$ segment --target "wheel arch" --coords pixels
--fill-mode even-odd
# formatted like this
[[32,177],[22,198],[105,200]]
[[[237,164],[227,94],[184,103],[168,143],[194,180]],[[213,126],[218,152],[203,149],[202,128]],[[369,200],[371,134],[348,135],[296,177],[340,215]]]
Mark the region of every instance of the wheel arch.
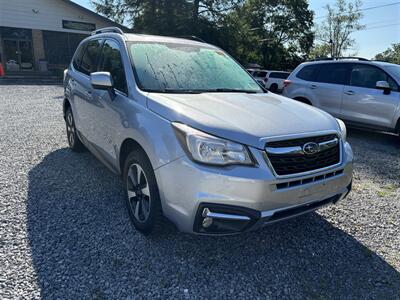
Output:
[[65,120],[65,117],[67,109],[71,107],[71,104],[69,100],[67,99],[69,98],[64,98],[63,103],[63,116]]
[[137,141],[130,137],[125,139],[122,143],[120,148],[119,153],[118,163],[121,176],[123,176],[123,174],[124,164],[127,157],[132,151],[141,150],[146,156],[150,163],[151,163],[151,161],[148,155],[144,149]]
[[300,96],[298,97],[294,97],[293,99],[306,104],[313,105],[311,101],[307,98],[305,97]]
[[396,133],[400,134],[400,115],[399,117],[396,124],[395,131]]

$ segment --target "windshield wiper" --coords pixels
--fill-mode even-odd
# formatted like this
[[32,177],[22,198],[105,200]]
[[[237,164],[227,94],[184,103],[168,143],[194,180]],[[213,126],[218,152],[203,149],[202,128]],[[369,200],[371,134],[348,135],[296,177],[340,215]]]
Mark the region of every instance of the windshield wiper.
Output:
[[242,89],[219,88],[215,89],[185,89],[183,89],[161,88],[163,89],[144,89],[144,91],[148,92],[161,93],[182,94],[191,94],[212,93],[252,93],[250,94],[256,93],[260,93],[259,91]]
[[201,90],[179,89],[163,88],[161,89],[145,89],[143,90],[147,92],[162,93],[181,94],[199,94],[205,92]]
[[239,93],[259,93],[259,92],[254,90],[238,89],[222,88],[218,88],[216,89],[211,89],[206,91],[209,92],[223,92],[230,93],[228,92]]

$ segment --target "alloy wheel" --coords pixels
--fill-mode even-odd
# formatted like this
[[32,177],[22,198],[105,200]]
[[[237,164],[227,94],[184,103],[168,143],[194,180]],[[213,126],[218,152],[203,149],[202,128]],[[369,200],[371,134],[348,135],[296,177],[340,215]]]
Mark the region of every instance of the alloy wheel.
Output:
[[67,133],[68,141],[71,147],[73,147],[75,142],[75,128],[73,120],[73,117],[71,113],[68,113],[66,119],[67,119],[66,121]]
[[131,209],[133,215],[138,222],[146,222],[149,216],[150,212],[151,199],[148,181],[145,172],[139,164],[134,163],[129,167],[127,179],[127,192],[129,204],[129,208]]

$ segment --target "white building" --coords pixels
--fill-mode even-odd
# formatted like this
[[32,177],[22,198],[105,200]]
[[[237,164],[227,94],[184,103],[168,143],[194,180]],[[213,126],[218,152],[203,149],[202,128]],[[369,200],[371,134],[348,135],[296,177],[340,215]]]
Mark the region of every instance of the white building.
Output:
[[66,68],[79,42],[94,30],[99,28],[113,26],[124,27],[69,0],[0,0],[0,61],[8,73],[24,71],[34,71],[43,70],[46,64],[49,70],[56,70]]

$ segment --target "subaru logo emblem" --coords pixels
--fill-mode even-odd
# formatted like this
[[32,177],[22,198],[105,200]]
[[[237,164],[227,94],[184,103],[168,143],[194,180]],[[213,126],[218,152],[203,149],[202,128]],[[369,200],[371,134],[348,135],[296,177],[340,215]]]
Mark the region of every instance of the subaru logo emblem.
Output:
[[320,145],[314,142],[310,142],[305,144],[304,144],[302,149],[305,154],[310,155],[317,153],[320,151]]

